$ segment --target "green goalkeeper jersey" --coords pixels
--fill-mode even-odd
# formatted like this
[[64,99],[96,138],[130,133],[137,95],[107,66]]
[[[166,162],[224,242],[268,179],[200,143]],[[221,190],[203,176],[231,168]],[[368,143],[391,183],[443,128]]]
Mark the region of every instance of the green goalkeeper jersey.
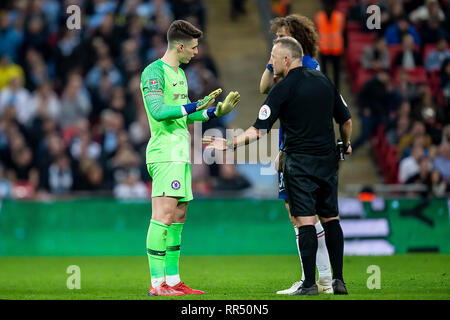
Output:
[[177,72],[170,66],[159,59],[148,65],[142,73],[140,86],[150,127],[151,137],[148,143],[146,151],[146,163],[165,162],[171,161],[190,162],[190,141],[187,123],[188,117],[182,115],[182,105],[189,104],[187,80],[183,70],[179,67]]

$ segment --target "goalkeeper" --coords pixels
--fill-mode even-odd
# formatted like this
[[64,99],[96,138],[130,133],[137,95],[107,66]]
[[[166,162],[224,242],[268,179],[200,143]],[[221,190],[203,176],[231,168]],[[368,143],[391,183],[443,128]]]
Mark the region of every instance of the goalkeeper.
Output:
[[230,92],[223,103],[219,102],[216,107],[210,107],[223,90],[218,89],[196,102],[189,102],[187,81],[183,70],[178,66],[182,63],[188,63],[198,52],[198,39],[202,36],[202,32],[190,23],[182,20],[176,20],[170,26],[167,33],[168,47],[163,57],[148,65],[142,73],[141,82],[141,90],[150,127],[151,135],[146,151],[146,160],[148,171],[152,179],[152,215],[147,236],[147,250],[151,279],[151,285],[148,296],[178,296],[186,294],[203,294],[203,291],[192,289],[180,281],[179,266],[181,235],[186,216],[188,202],[193,199],[191,187],[190,143],[187,124],[197,121],[205,121],[228,114],[239,102],[240,96],[238,92]]

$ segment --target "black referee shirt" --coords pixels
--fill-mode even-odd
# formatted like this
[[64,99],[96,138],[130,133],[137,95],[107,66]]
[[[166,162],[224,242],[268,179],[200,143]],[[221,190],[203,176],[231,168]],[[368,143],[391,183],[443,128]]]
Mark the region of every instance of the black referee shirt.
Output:
[[335,140],[333,118],[339,125],[352,118],[345,102],[331,81],[321,71],[311,70],[302,66],[291,70],[283,79],[272,88],[259,112],[258,118],[253,126],[259,130],[263,129],[270,130],[277,119],[280,119],[283,132],[284,151],[288,153],[297,153],[313,155],[326,155],[335,150]]

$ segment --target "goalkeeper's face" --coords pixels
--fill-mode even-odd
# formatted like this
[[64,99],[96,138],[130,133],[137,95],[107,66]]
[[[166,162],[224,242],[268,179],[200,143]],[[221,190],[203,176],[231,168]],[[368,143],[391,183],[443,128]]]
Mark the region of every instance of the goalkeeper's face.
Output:
[[179,62],[182,63],[186,64],[190,62],[190,61],[194,56],[198,54],[198,39],[192,39],[192,40],[184,42],[178,44]]

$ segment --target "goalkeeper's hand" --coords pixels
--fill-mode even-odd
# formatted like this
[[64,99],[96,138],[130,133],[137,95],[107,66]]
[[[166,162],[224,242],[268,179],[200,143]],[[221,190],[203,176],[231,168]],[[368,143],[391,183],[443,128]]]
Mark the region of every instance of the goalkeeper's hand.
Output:
[[218,118],[225,115],[232,111],[237,105],[240,101],[240,94],[236,91],[231,91],[227,96],[223,102],[219,102],[216,107],[215,114]]
[[222,93],[222,89],[219,88],[209,94],[202,99],[198,101],[197,100],[197,104],[196,111],[203,110],[207,108],[212,104],[215,102],[215,98],[216,98]]

